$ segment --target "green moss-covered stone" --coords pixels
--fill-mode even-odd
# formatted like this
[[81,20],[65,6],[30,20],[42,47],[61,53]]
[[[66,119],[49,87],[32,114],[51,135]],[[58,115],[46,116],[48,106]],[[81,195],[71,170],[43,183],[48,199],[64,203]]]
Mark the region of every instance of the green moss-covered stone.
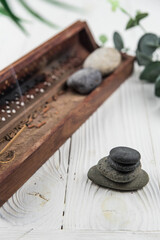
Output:
[[138,176],[132,181],[127,183],[118,183],[114,182],[109,179],[105,177],[98,171],[97,166],[93,166],[89,171],[88,174],[88,178],[96,184],[103,187],[112,189],[116,190],[125,191],[133,191],[138,190],[142,188],[148,183],[149,179],[148,175],[144,170],[140,170],[140,172]]
[[108,157],[104,157],[106,158],[103,158],[98,162],[97,167],[98,170],[102,175],[115,182],[126,183],[126,182],[130,182],[137,177],[141,170],[141,166],[139,165],[134,171],[126,173],[123,172],[123,173],[116,170],[112,168],[110,164],[109,165]]

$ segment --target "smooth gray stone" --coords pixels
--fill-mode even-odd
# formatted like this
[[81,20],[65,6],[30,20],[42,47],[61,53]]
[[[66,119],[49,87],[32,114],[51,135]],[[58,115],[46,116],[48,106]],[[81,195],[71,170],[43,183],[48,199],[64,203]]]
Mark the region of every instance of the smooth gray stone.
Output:
[[111,150],[110,152],[110,156],[112,159],[113,160],[118,163],[123,164],[133,164],[137,163],[140,159],[141,157],[140,153],[136,150],[128,147],[123,147],[119,146],[121,147],[116,147]]
[[149,177],[147,173],[143,170],[141,170],[139,174],[133,181],[126,183],[117,183],[112,181],[105,177],[98,171],[97,166],[93,166],[89,171],[88,174],[88,178],[96,184],[103,187],[112,189],[116,190],[125,191],[133,191],[138,190],[142,188],[148,183],[149,179]]
[[121,62],[121,56],[118,50],[114,48],[109,48],[103,47],[97,49],[88,56],[84,62],[83,67],[86,68],[92,68],[98,70],[104,75],[108,74],[112,72],[118,67]]
[[103,158],[99,161],[97,165],[97,169],[99,170],[102,175],[115,182],[126,183],[126,182],[130,182],[137,177],[141,170],[141,166],[137,167],[134,171],[126,173],[123,173],[116,170],[111,167],[108,160],[108,157],[105,157]]
[[102,77],[101,73],[97,70],[93,69],[81,69],[70,76],[67,81],[67,85],[72,88],[76,91],[82,94],[86,94],[90,92],[94,89],[99,85],[100,85],[102,81]]
[[137,162],[137,163],[130,165],[126,165],[118,163],[112,160],[110,156],[108,157],[108,161],[111,167],[116,170],[122,172],[131,172],[135,170],[140,164],[140,161]]

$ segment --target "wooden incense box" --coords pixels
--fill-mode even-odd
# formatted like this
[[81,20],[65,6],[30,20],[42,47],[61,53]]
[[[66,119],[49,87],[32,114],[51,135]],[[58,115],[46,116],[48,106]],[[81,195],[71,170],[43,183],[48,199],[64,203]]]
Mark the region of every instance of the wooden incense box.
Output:
[[0,207],[10,198],[35,172],[85,121],[120,85],[132,72],[133,66],[134,58],[125,54],[122,55],[122,63],[115,71],[104,79],[100,86],[87,95],[81,95],[66,87],[66,79],[74,72],[81,68],[86,57],[94,50],[98,47],[86,23],[78,21],[60,33],[0,72]]

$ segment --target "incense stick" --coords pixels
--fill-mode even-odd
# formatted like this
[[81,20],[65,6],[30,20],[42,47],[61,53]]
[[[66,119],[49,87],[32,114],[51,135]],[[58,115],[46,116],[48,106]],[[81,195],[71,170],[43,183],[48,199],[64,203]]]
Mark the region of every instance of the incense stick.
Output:
[[4,153],[13,142],[14,140],[15,142],[15,140],[22,132],[26,127],[26,126],[25,124],[22,128],[12,139],[0,152],[0,155]]

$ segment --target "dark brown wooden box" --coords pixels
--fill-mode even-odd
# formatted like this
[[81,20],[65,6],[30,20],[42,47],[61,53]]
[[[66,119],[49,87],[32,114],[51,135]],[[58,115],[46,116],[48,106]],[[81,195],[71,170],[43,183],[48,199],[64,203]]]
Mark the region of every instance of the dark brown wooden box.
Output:
[[[22,125],[32,116],[39,116],[34,118],[32,126],[25,128],[10,145],[7,150],[14,153],[14,158],[5,162],[1,155],[0,168],[0,206],[2,206],[14,192],[18,190],[33,174],[80,126],[120,85],[132,72],[133,66],[134,58],[125,54],[122,55],[123,60],[120,66],[110,75],[105,78],[100,86],[87,95],[79,95],[70,89],[66,88],[65,82],[69,75],[82,67],[83,62],[90,52],[94,50],[98,47],[94,40],[86,23],[78,21],[68,28],[8,67],[0,72],[0,94],[4,94],[7,88],[13,84],[20,83],[21,79],[25,81],[45,74],[46,87],[41,82],[38,86],[38,90],[43,89],[42,93],[37,94],[35,87],[29,91],[30,96],[34,96],[34,99],[28,100],[26,95],[18,99],[18,101],[7,102],[5,106],[0,106],[0,111],[6,109],[6,110],[0,113],[0,152],[9,142],[8,137],[17,126]],[[7,107],[12,110],[15,108],[16,112],[9,118],[7,114]],[[21,104],[17,110],[17,102]],[[34,126],[34,121],[37,121]]]

